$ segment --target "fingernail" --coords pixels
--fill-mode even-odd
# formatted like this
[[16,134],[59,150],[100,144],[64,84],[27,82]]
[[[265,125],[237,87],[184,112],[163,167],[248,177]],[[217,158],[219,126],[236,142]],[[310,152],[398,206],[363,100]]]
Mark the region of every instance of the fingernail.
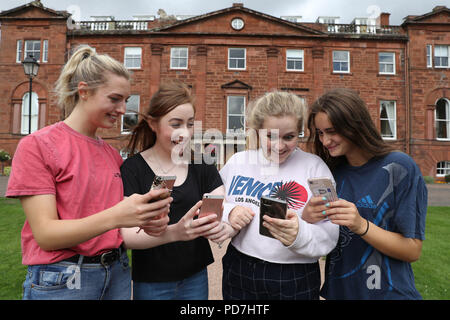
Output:
[[326,203],[325,206],[328,207],[330,206],[330,203]]
[[322,197],[322,200],[325,201],[328,199],[326,197]]
[[325,215],[326,213],[325,209],[323,212],[322,210],[322,215]]

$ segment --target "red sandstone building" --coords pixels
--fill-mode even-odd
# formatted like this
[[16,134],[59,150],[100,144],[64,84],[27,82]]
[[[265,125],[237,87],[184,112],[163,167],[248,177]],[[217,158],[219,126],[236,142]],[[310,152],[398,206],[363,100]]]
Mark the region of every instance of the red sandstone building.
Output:
[[196,120],[202,121],[202,130],[217,128],[223,133],[224,139],[215,141],[221,155],[229,156],[225,151],[227,146],[242,146],[242,141],[235,138],[237,132],[245,130],[245,108],[249,101],[272,89],[291,91],[301,97],[309,104],[326,91],[338,87],[346,87],[358,90],[370,109],[371,114],[383,137],[414,158],[425,176],[442,177],[450,171],[450,10],[442,5],[420,16],[407,16],[400,26],[389,25],[389,13],[383,13],[375,20],[357,18],[350,24],[338,24],[335,17],[321,17],[314,23],[299,22],[297,17],[278,18],[249,9],[238,2],[231,7],[197,16],[183,17],[166,16],[162,11],[159,16],[141,16],[125,21],[118,21],[111,17],[96,18],[91,21],[72,21],[69,13],[44,7],[39,0],[25,5],[0,12],[0,67],[0,148],[13,154],[20,138],[28,132],[28,98],[29,82],[23,71],[21,61],[30,54],[39,59],[40,70],[33,82],[31,125],[32,131],[61,120],[66,114],[57,107],[53,88],[60,71],[72,50],[81,44],[87,44],[123,62],[133,73],[132,95],[127,107],[127,113],[114,129],[100,131],[102,137],[122,152],[130,127],[137,119],[136,111],[144,111],[159,84],[166,79],[177,78],[190,85],[196,96],[197,106]]

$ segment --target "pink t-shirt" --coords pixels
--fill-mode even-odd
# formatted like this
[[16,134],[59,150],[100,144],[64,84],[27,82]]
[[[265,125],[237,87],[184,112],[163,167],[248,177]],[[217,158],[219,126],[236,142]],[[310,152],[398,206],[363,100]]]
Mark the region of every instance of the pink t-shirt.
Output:
[[[58,122],[21,139],[14,155],[6,196],[15,197],[34,195],[52,194],[56,196],[57,213],[60,219],[78,219],[92,215],[113,206],[123,199],[123,187],[120,172],[121,158],[117,151],[101,139],[96,140],[81,134],[72,129],[63,122]],[[25,221],[21,236],[22,254],[22,263],[26,265],[49,264],[62,260],[77,254],[88,256],[96,255],[113,248],[119,247],[123,240],[118,229],[111,230],[103,234],[71,248],[51,251],[43,251],[34,239],[29,223]]]

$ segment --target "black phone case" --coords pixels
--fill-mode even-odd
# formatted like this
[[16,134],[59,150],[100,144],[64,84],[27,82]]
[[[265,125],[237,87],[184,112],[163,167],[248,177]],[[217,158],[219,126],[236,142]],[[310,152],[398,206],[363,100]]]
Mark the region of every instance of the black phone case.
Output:
[[260,202],[260,226],[259,231],[261,235],[269,237],[274,238],[274,237],[267,228],[263,226],[263,215],[267,215],[274,218],[281,219],[286,219],[287,205],[286,201],[278,199],[265,197],[261,197]]

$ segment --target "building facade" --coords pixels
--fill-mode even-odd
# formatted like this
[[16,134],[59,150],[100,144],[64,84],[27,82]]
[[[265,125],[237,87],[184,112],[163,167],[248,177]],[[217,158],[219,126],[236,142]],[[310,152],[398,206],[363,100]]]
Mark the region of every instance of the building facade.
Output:
[[[132,93],[127,106],[127,112],[114,129],[99,131],[102,137],[124,154],[130,128],[149,104],[150,98],[163,80],[176,78],[188,83],[196,97],[196,116],[198,133],[207,133],[214,129],[223,135],[211,140],[208,134],[203,135],[203,144],[213,142],[224,162],[232,152],[244,148],[241,132],[245,131],[245,108],[250,101],[268,91],[277,89],[293,92],[310,104],[323,93],[332,88],[345,87],[357,90],[368,105],[372,117],[385,139],[413,157],[420,167],[424,176],[431,176],[440,179],[450,171],[450,10],[444,6],[436,7],[430,12],[420,16],[407,16],[401,26],[389,25],[389,13],[383,13],[375,20],[357,18],[350,24],[338,24],[335,17],[321,17],[314,23],[299,22],[299,17],[278,18],[246,8],[242,3],[236,3],[231,7],[197,16],[183,17],[168,16],[161,10],[158,16],[137,16],[132,20],[116,20],[112,17],[94,17],[89,21],[72,21],[69,13],[44,7],[39,0],[0,13],[1,32],[0,49],[0,148],[13,154],[20,138],[28,132],[29,110],[29,82],[23,71],[21,61],[31,54],[39,60],[40,67],[38,75],[33,81],[31,124],[32,131],[64,119],[68,113],[57,106],[54,85],[63,66],[73,49],[82,44],[91,45],[99,53],[105,53],[124,63],[133,73]],[[302,141],[309,134],[305,132]]]

